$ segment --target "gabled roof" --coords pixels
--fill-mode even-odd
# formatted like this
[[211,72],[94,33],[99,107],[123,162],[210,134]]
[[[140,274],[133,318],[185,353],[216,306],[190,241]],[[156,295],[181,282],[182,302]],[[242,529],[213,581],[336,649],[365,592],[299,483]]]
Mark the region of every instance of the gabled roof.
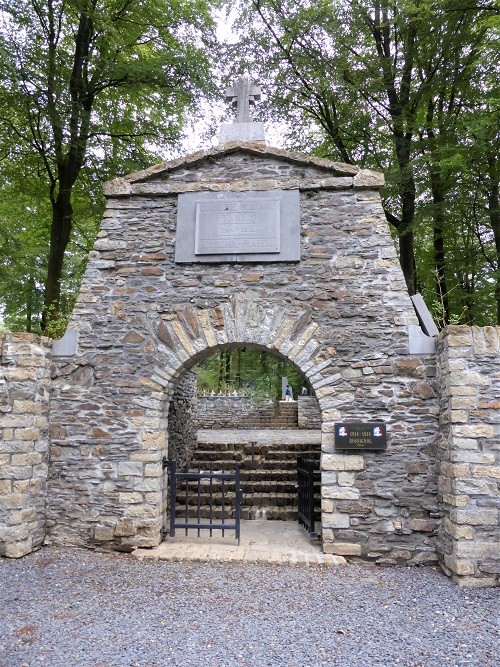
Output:
[[105,184],[105,194],[109,196],[131,194],[130,187],[134,184],[146,183],[151,180],[160,178],[167,179],[169,174],[183,168],[194,167],[209,158],[216,158],[237,153],[244,153],[252,156],[264,158],[272,158],[297,165],[312,167],[325,171],[325,176],[336,177],[358,177],[365,174],[370,176],[370,187],[379,187],[383,185],[383,175],[369,170],[363,170],[356,166],[344,163],[337,162],[300,153],[268,146],[262,142],[231,141],[225,144],[198,151],[179,158],[157,164],[143,170],[110,181]]

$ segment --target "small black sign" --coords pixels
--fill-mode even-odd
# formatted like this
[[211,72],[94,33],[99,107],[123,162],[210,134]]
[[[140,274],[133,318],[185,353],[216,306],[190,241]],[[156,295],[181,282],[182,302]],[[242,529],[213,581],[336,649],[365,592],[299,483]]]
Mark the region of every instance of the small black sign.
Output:
[[387,446],[386,427],[385,423],[337,423],[335,426],[335,448],[345,450],[359,450],[363,451],[378,450],[385,450]]

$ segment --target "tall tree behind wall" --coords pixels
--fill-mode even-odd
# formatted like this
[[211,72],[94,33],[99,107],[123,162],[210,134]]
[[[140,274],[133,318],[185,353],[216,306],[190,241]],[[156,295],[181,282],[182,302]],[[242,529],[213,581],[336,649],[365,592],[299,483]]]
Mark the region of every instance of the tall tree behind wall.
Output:
[[[240,28],[246,37],[241,45],[231,47],[238,67],[247,66],[258,75],[268,94],[267,117],[282,120],[290,129],[287,139],[294,147],[334,159],[384,171],[388,181],[383,193],[385,214],[398,239],[400,260],[410,294],[427,286],[426,298],[443,324],[462,315],[461,299],[447,301],[447,294],[461,292],[458,273],[452,268],[447,238],[454,240],[459,227],[443,229],[459,217],[447,214],[454,206],[456,174],[450,174],[450,161],[443,147],[456,148],[462,137],[457,130],[457,116],[464,120],[468,99],[478,101],[477,86],[471,98],[472,83],[481,79],[485,59],[484,46],[495,30],[487,21],[499,12],[496,3],[486,0],[470,3],[463,0],[380,0],[372,2],[336,0],[254,0],[240,4]],[[474,316],[479,323],[491,323],[492,307],[485,312],[478,302]],[[494,277],[484,261],[479,273],[485,290]],[[491,65],[496,69],[498,87],[498,58]],[[423,158],[432,150],[432,159]],[[422,262],[422,253],[429,258]]]
[[[178,138],[188,109],[192,109],[198,92],[209,89],[209,65],[203,42],[211,37],[211,0],[48,0],[0,0],[1,35],[0,84],[0,145],[3,161],[9,168],[8,186],[16,190],[16,175],[11,162],[24,166],[24,178],[37,180],[44,190],[47,206],[38,206],[40,226],[47,231],[49,247],[45,268],[43,329],[56,335],[64,304],[62,290],[68,246],[78,235],[77,243],[87,238],[91,246],[95,232],[95,222],[75,235],[76,209],[99,191],[100,178],[96,178],[96,168],[101,177],[113,177],[120,167],[140,168],[153,160],[148,146],[164,147]],[[34,216],[25,210],[15,222],[25,230]],[[0,225],[4,238],[13,239],[12,225],[4,218]],[[18,178],[17,187],[24,192],[23,178]],[[48,207],[50,218],[47,222],[42,219]],[[89,249],[84,241],[83,254]]]

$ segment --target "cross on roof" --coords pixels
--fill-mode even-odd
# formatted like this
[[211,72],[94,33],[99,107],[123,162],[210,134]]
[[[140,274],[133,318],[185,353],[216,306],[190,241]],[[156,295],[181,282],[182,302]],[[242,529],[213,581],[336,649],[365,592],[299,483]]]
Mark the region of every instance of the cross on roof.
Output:
[[261,100],[261,90],[259,86],[254,85],[248,73],[244,73],[234,84],[226,89],[226,101],[231,102],[232,106],[237,108],[236,123],[240,123],[251,122],[250,113],[250,105],[254,105],[256,101]]

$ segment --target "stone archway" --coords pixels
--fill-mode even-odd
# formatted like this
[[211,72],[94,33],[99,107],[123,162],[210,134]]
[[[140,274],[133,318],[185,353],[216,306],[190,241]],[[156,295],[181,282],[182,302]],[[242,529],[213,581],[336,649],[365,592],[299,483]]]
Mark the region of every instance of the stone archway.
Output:
[[[237,296],[224,310],[200,311],[190,308],[176,314],[176,326],[160,325],[159,337],[169,350],[176,350],[184,340],[183,348],[194,355],[181,364],[180,379],[173,380],[175,388],[168,412],[169,456],[177,461],[177,470],[184,470],[190,464],[201,469],[209,467],[218,470],[228,465],[232,470],[238,462],[241,468],[241,485],[244,499],[242,510],[242,519],[266,519],[297,520],[297,458],[305,456],[319,458],[321,451],[321,423],[316,416],[313,425],[299,427],[299,401],[287,404],[268,399],[244,398],[240,395],[214,396],[194,398],[196,387],[195,375],[189,372],[193,365],[228,349],[252,348],[291,363],[308,382],[298,363],[307,368],[318,368],[320,344],[314,338],[314,327],[305,309],[288,318],[284,308],[264,310],[253,302]],[[209,424],[199,425],[201,437],[191,428],[200,404],[208,403],[208,411],[204,413]],[[319,406],[313,389],[312,402],[316,407],[313,413],[319,415]],[[284,357],[284,346],[291,356]],[[318,522],[320,508],[317,500],[317,518]],[[208,516],[208,507],[202,509]]]
[[[61,544],[107,545],[119,549],[155,546],[161,538],[165,484],[161,461],[167,450],[168,415],[164,409],[180,376],[202,356],[225,345],[250,344],[271,350],[295,363],[312,386],[320,406],[322,422],[322,509],[323,547],[326,552],[362,556],[389,563],[431,561],[435,555],[432,537],[436,524],[435,456],[437,432],[437,400],[433,386],[434,356],[411,346],[412,335],[419,326],[404,281],[380,201],[381,176],[358,168],[247,143],[232,143],[119,179],[107,185],[108,205],[72,318],[74,349],[56,359],[51,401],[51,450],[47,510],[48,540]],[[205,236],[213,211],[265,212],[273,237],[253,239],[250,253],[240,244],[241,255],[207,254],[218,244],[228,249],[226,241]],[[371,452],[347,456],[334,450],[334,423],[340,420],[385,421],[389,429],[389,449],[382,455]],[[197,206],[201,212],[203,238],[199,243],[192,235]]]
[[209,356],[227,345],[240,346],[249,345],[264,349],[286,359],[295,365],[309,381],[319,400],[323,421],[331,421],[339,418],[338,412],[329,412],[331,405],[325,398],[333,392],[321,391],[322,387],[328,385],[332,367],[335,363],[335,350],[326,347],[313,336],[318,328],[307,309],[298,309],[290,312],[283,306],[269,307],[262,306],[250,296],[237,295],[228,302],[213,309],[198,310],[188,305],[175,313],[175,319],[156,323],[156,334],[160,342],[159,349],[169,361],[164,370],[164,379],[175,383],[180,375],[189,370],[203,357]]
[[[314,391],[318,390],[320,394],[319,402],[323,423],[327,418],[325,433],[329,433],[334,422],[340,418],[340,414],[332,405],[332,394],[320,389],[329,384],[329,369],[334,366],[335,358],[313,335],[319,326],[312,321],[310,312],[303,308],[290,314],[285,307],[265,308],[248,297],[237,295],[222,307],[200,310],[187,306],[175,314],[175,319],[154,325],[159,342],[158,350],[168,361],[169,366],[164,368],[164,380],[166,395],[170,398],[179,379],[200,360],[230,346],[251,346],[279,356],[294,364],[310,383]],[[166,487],[162,491],[166,498]]]

